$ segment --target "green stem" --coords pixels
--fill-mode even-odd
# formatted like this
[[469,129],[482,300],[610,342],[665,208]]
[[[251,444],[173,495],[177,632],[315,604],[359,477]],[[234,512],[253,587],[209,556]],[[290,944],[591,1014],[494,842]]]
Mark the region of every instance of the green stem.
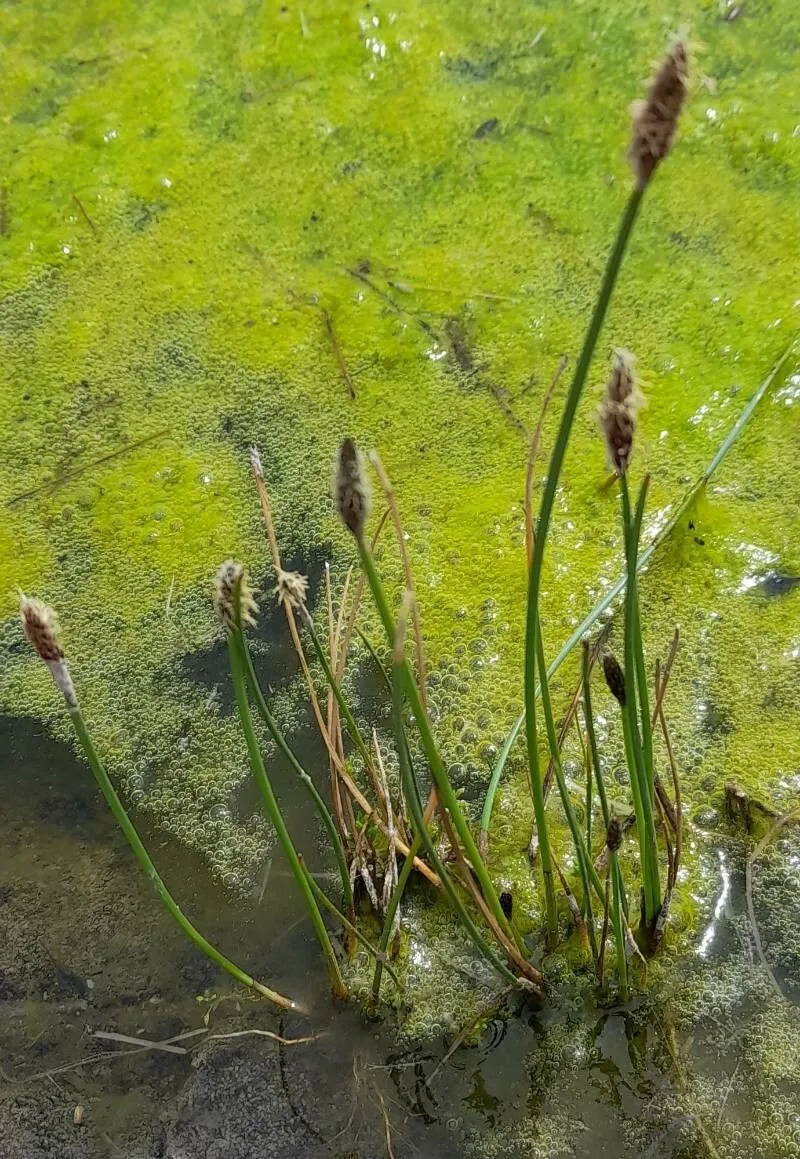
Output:
[[647,925],[652,928],[660,909],[660,883],[653,809],[653,793],[647,771],[637,716],[637,701],[635,611],[637,542],[635,538],[635,524],[632,520],[626,478],[621,477],[622,512],[628,574],[625,604],[625,654],[624,658],[625,704],[623,708],[623,721],[626,755],[632,762],[629,766],[639,837],[645,898],[645,917]]
[[[436,745],[411,666],[404,657],[400,665],[405,685],[404,692],[416,722],[425,753],[441,804],[449,814],[466,856],[475,872],[485,901],[501,929],[523,954],[524,949],[515,930],[510,925],[500,905],[498,897],[451,785]],[[357,541],[362,564],[390,645],[393,649],[396,631],[394,621],[372,553],[363,538]]]
[[[402,992],[403,987],[397,975],[387,961],[384,953],[380,950],[375,948],[372,944],[346,916],[342,914],[317,883],[311,874],[307,872],[309,884],[316,898],[329,912],[341,922],[344,927],[368,952],[375,959],[377,963],[385,967],[398,990]],[[305,866],[301,859],[301,863]]]
[[173,898],[157,871],[122,803],[97,753],[83,718],[78,706],[69,709],[75,731],[97,782],[113,814],[135,855],[166,909],[189,938],[208,958],[242,984],[256,991],[284,1009],[291,1010],[299,1009],[295,1003],[256,981],[216,949],[189,921]]
[[[591,675],[588,643],[584,642],[582,652],[582,673],[584,712],[591,768],[594,772],[605,828],[607,835],[611,819],[611,814],[600,761],[593,716],[591,693]],[[627,962],[625,954],[626,942],[623,915],[627,905],[621,869],[617,852],[609,850],[609,854],[612,877],[612,919],[620,984],[620,994],[622,1001],[626,1001],[628,993],[627,980]]]
[[619,977],[620,995],[621,1001],[626,1002],[628,998],[628,990],[626,944],[623,914],[624,907],[622,902],[623,892],[622,875],[617,852],[613,851],[609,853],[611,861],[612,879],[612,919],[614,930],[617,968]]
[[[599,293],[567,396],[561,421],[547,472],[535,534],[533,555],[529,571],[525,647],[525,717],[527,745],[533,800],[544,872],[552,868],[543,797],[543,781],[540,763],[536,702],[537,639],[539,619],[539,605],[544,555],[556,492],[569,438],[586,378],[631,233],[642,201],[643,191],[637,188],[631,192],[619,226],[615,242],[607,262]],[[550,897],[547,875],[545,876],[548,934],[551,940],[556,936],[556,919],[554,899]]]
[[279,749],[291,766],[311,798],[330,839],[338,866],[346,908],[352,911],[354,902],[347,861],[341,839],[330,812],[309,774],[300,764],[285,738],[267,704],[256,675],[246,638],[242,632],[241,639],[247,682],[259,713]]
[[429,858],[439,876],[446,895],[471,940],[482,957],[507,981],[516,987],[520,986],[520,981],[490,947],[481,934],[455,888],[448,872],[438,855],[435,844],[426,826],[416,778],[410,763],[402,716],[406,683],[405,664],[402,662],[393,666],[393,679],[392,716],[399,759],[401,778],[414,832],[414,844],[422,843],[425,847]]
[[[654,778],[653,753],[653,739],[649,700],[647,674],[641,629],[637,569],[634,567],[630,595],[634,611],[633,616],[634,650],[638,700],[639,704],[643,753],[650,792],[652,797]],[[644,510],[649,483],[649,476],[645,476],[640,490],[633,524],[630,531],[633,544],[637,552],[640,541]],[[623,478],[622,486],[627,489],[627,479]]]
[[373,1002],[377,1003],[379,998],[382,970],[388,952],[396,915],[399,906],[407,884],[413,871],[414,858],[418,856],[422,846],[422,837],[418,835],[413,838],[408,856],[405,859],[389,903],[385,916],[379,943],[380,956],[376,959],[376,966],[373,979],[372,992]]
[[348,731],[360,754],[367,768],[371,767],[372,759],[339,684],[335,677],[330,664],[316,632],[312,618],[305,607],[301,607],[300,612],[302,621],[311,639],[314,651],[323,669],[326,679],[337,702]]
[[[798,339],[794,337],[753,394],[707,466],[683,495],[671,516],[649,544],[638,556],[637,571],[641,571],[657,551],[682,522],[685,516],[749,423],[759,404],[786,367]],[[550,679],[577,645],[625,590],[628,575],[626,570],[592,608],[568,638],[547,669]],[[488,832],[495,798],[510,753],[525,722],[524,710],[514,722],[497,757],[488,788],[480,827]]]
[[604,887],[592,863],[574,813],[574,809],[564,775],[557,732],[554,719],[546,670],[541,628],[538,633],[537,646],[543,715],[545,720],[549,748],[559,792],[570,830],[575,848],[583,887],[587,921],[593,951],[596,957],[594,920],[591,896],[592,887],[597,892],[600,900],[604,902],[605,894]]
[[258,742],[253,727],[247,694],[242,633],[240,626],[228,630],[228,640],[231,671],[238,711],[248,751],[252,771],[262,795],[267,812],[275,830],[298,886],[305,900],[314,929],[327,962],[333,990],[336,997],[345,997],[347,992],[323,918],[309,883],[308,875],[301,863],[290,836],[266,771]]

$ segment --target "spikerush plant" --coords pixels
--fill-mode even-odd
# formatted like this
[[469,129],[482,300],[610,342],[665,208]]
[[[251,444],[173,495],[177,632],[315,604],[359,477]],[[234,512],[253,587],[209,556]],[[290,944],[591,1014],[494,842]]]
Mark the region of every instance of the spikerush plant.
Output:
[[37,599],[21,595],[20,610],[25,635],[50,672],[56,686],[62,695],[81,748],[111,811],[138,861],[165,908],[193,944],[215,964],[241,984],[285,1010],[299,1010],[296,1003],[254,979],[224,955],[198,931],[185,915],[161,878],[119,796],[96,749],[79,703],[62,643],[57,618],[52,609]]
[[252,773],[259,789],[267,812],[303,899],[327,964],[333,993],[338,998],[347,997],[347,991],[334,950],[307,871],[293,842],[268,775],[253,725],[248,694],[247,667],[247,648],[243,630],[247,624],[253,625],[256,606],[243,566],[229,559],[220,568],[215,579],[214,602],[218,618],[226,633],[232,679],[239,717],[247,748]]
[[540,750],[537,700],[539,680],[547,682],[547,667],[541,663],[540,595],[544,559],[556,493],[571,432],[588,373],[626,250],[646,192],[657,168],[669,154],[675,139],[678,121],[687,95],[688,54],[684,41],[678,38],[670,47],[650,88],[647,100],[635,109],[629,155],[634,181],[604,273],[599,292],[568,391],[546,477],[535,530],[529,572],[526,620],[524,673],[525,725],[532,797],[539,840],[544,889],[548,941],[553,944],[557,936],[557,914],[552,857],[546,812]]

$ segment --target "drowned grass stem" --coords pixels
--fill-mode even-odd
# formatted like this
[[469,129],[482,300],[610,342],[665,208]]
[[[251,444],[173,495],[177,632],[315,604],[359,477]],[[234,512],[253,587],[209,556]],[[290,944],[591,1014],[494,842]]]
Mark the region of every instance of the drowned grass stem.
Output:
[[164,884],[125,809],[96,751],[79,707],[70,708],[70,714],[76,734],[97,782],[116,820],[144,871],[166,909],[189,938],[208,958],[242,984],[257,992],[282,1008],[288,1010],[298,1010],[296,1004],[253,979],[217,950],[192,924],[183,913]]
[[243,632],[240,637],[247,681],[257,709],[280,751],[291,766],[311,798],[330,839],[338,866],[346,908],[351,912],[353,908],[353,897],[349,871],[344,850],[339,833],[328,808],[311,777],[300,764],[285,738],[267,704],[255,673],[246,638]]
[[237,707],[248,751],[252,772],[260,791],[269,817],[275,830],[293,874],[306,903],[311,921],[327,962],[333,991],[336,997],[346,997],[347,992],[324,920],[309,883],[308,876],[299,858],[289,833],[266,771],[258,742],[253,728],[248,699],[245,675],[244,652],[241,626],[233,626],[228,631],[229,657]]
[[[447,809],[465,853],[475,873],[488,906],[499,926],[522,953],[524,949],[503,911],[498,897],[451,785],[435,742],[413,672],[404,655],[399,662],[405,684],[404,693],[416,722],[425,753],[441,804]],[[372,554],[362,534],[356,538],[362,565],[387,636],[390,647],[394,648],[396,632],[395,623]]]

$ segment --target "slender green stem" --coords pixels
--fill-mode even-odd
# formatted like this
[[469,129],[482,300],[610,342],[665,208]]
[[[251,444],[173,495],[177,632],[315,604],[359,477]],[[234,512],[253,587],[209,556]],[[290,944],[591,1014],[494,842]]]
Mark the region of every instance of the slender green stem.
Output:
[[[449,780],[431,730],[429,720],[424,708],[414,674],[406,658],[400,663],[405,685],[404,692],[416,722],[425,753],[441,804],[450,816],[459,839],[478,880],[484,898],[498,925],[522,953],[524,949],[517,934],[504,914],[497,895]],[[358,542],[361,561],[390,645],[394,647],[396,630],[394,621],[372,553],[362,537]]]
[[351,911],[354,903],[349,871],[346,857],[339,833],[328,808],[311,777],[300,764],[285,738],[267,704],[255,672],[246,638],[242,632],[241,640],[247,681],[257,709],[279,749],[291,766],[311,798],[330,839],[338,866],[346,908]]
[[612,922],[614,930],[616,958],[620,990],[620,998],[625,1003],[628,998],[628,991],[626,943],[623,912],[624,908],[622,903],[623,893],[622,875],[617,852],[610,852],[612,879]]
[[[536,701],[537,638],[539,621],[539,603],[544,555],[557,488],[569,438],[586,378],[626,249],[643,198],[643,190],[635,188],[630,195],[620,223],[616,239],[608,259],[600,289],[568,393],[546,477],[535,534],[533,554],[529,571],[525,647],[525,715],[527,748],[543,871],[552,867],[544,806],[542,773],[540,762]],[[548,879],[545,875],[546,902],[549,938],[554,938],[556,933],[555,900],[549,896]]]
[[632,519],[626,478],[621,476],[622,513],[628,575],[625,604],[625,704],[623,708],[623,721],[626,755],[632,762],[629,766],[639,837],[645,898],[645,918],[648,926],[653,926],[660,909],[660,883],[653,806],[652,786],[647,771],[637,715],[636,641],[634,600],[637,593],[635,574],[638,542],[635,538],[636,526]]
[[75,731],[97,782],[116,820],[144,871],[152,883],[164,906],[190,940],[213,962],[242,984],[256,991],[282,1008],[289,1010],[298,1009],[295,1003],[256,981],[216,949],[188,920],[166,887],[130,819],[116,791],[94,746],[79,707],[70,707],[70,714]]
[[356,625],[355,631],[367,649],[373,661],[377,668],[385,687],[391,696],[391,680],[384,665],[373,644],[363,631]]
[[338,682],[316,632],[312,618],[303,606],[300,610],[302,621],[310,637],[314,651],[323,669],[327,681],[336,700],[349,733],[367,768],[372,766],[372,758]]
[[[637,557],[637,571],[641,571],[661,546],[681,524],[685,516],[749,423],[759,404],[786,368],[797,341],[796,337],[791,340],[782,354],[753,394],[707,466],[683,495],[669,518],[650,543]],[[547,669],[550,679],[576,646],[624,591],[627,580],[627,569],[591,609],[565,642]],[[513,723],[499,752],[488,787],[480,827],[488,832],[495,797],[511,751],[525,722],[524,710]]]
[[[634,567],[629,598],[633,605],[634,652],[636,671],[637,691],[640,714],[643,753],[649,786],[652,795],[654,779],[652,722],[650,712],[647,673],[641,629],[637,571]],[[649,484],[649,476],[645,476],[641,486],[633,522],[630,532],[637,552],[640,541],[644,510]],[[627,489],[627,478],[623,478],[622,486]]]
[[305,900],[314,929],[327,962],[333,990],[337,997],[345,997],[347,993],[325,923],[309,883],[308,876],[299,858],[289,833],[266,771],[258,742],[253,727],[247,693],[242,632],[240,626],[228,630],[229,657],[237,707],[248,751],[252,771],[262,795],[267,812],[275,830],[298,886]]
[[[599,756],[592,708],[589,651],[589,645],[584,641],[582,652],[582,666],[584,713],[590,761],[590,775],[593,768],[605,827],[607,835],[611,819],[611,814]],[[614,930],[617,964],[620,981],[620,994],[623,1001],[627,1001],[627,961],[625,955],[626,944],[623,915],[627,906],[621,868],[616,850],[609,850],[612,879],[612,924]]]
[[516,986],[520,986],[520,981],[491,948],[481,934],[458,893],[446,868],[438,855],[435,844],[425,824],[418,786],[408,756],[408,750],[402,718],[407,683],[404,662],[393,665],[393,680],[392,716],[402,781],[414,831],[415,845],[419,840],[425,847],[429,858],[439,876],[446,895],[471,940],[482,957],[507,981]]
[[594,921],[591,893],[593,887],[597,891],[600,900],[604,902],[604,887],[592,863],[574,812],[573,806],[564,775],[559,745],[546,673],[542,635],[540,630],[538,634],[537,647],[541,687],[542,709],[545,722],[549,748],[559,792],[574,844],[584,892],[584,903],[592,948],[596,956]]
[[[385,967],[398,990],[402,991],[403,987],[397,975],[388,962],[384,953],[373,945],[345,915],[341,913],[331,900],[327,896],[309,872],[307,872],[308,882],[317,900],[335,917],[341,922],[344,927],[367,951],[378,963]],[[301,863],[305,866],[301,857]]]
[[586,846],[590,859],[592,856],[593,834],[593,810],[594,806],[593,791],[593,775],[591,761],[587,746],[579,729],[584,772],[586,780],[585,793],[586,835]]

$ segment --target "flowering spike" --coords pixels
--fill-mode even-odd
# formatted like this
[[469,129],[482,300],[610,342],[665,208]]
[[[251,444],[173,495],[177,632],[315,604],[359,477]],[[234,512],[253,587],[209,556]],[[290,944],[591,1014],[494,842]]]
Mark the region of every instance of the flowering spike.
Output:
[[620,476],[626,473],[632,451],[638,413],[644,400],[638,388],[634,367],[635,360],[632,354],[624,349],[617,349],[613,371],[606,385],[606,395],[599,409],[599,421],[606,442],[610,464]]
[[59,625],[55,612],[41,601],[21,594],[20,603],[20,610],[25,636],[50,670],[53,679],[63,696],[70,711],[77,709],[77,699],[61,643]]
[[633,108],[633,133],[628,155],[638,188],[642,190],[646,187],[656,168],[668,155],[674,142],[679,118],[687,96],[688,62],[687,46],[683,38],[679,37],[672,44],[651,84],[646,101],[636,102]]
[[232,560],[227,560],[218,569],[214,583],[214,607],[220,621],[228,631],[246,624],[255,625],[254,617],[258,610],[253,597],[253,591],[249,584],[246,573],[242,565]]
[[338,512],[343,523],[358,540],[362,539],[370,507],[370,488],[362,466],[360,455],[352,439],[346,437],[341,445],[338,457],[334,489]]
[[279,569],[277,573],[277,584],[274,591],[279,603],[297,610],[305,607],[309,585],[307,577],[295,571],[289,572]]

